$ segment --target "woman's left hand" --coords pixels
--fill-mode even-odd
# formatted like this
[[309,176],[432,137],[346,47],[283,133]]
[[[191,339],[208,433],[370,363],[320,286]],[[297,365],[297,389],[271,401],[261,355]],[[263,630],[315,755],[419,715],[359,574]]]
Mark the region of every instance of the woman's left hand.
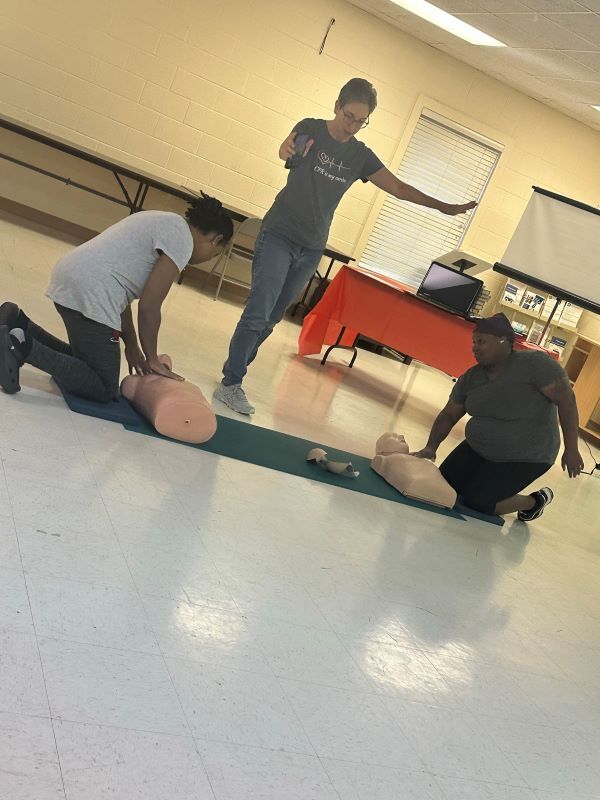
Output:
[[151,371],[148,367],[146,359],[137,342],[134,346],[125,346],[125,355],[129,368],[129,374],[133,374],[142,375],[147,374]]
[[580,474],[584,467],[584,462],[577,448],[565,449],[561,461],[563,471],[567,471],[570,478],[576,477]]

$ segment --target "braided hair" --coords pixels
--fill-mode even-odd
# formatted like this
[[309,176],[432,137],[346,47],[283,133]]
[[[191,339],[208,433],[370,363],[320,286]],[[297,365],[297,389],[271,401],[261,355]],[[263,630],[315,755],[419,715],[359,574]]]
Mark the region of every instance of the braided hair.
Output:
[[185,217],[189,224],[196,228],[201,232],[205,234],[215,233],[221,235],[223,244],[227,244],[233,234],[233,224],[232,220],[223,207],[222,203],[217,199],[201,192],[201,195],[192,202],[185,213]]
[[369,114],[373,113],[377,105],[377,92],[375,88],[369,81],[359,78],[353,78],[344,85],[341,90],[338,101],[339,105],[343,108],[344,106],[354,102],[366,104],[369,109]]

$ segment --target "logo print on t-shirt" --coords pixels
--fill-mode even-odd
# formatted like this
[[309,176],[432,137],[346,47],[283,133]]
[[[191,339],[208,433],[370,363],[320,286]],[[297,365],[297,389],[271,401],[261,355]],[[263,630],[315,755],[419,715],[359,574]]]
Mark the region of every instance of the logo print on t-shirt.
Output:
[[335,159],[329,156],[323,151],[319,151],[318,156],[319,161],[325,166],[331,169],[337,169],[340,174],[342,169],[348,170],[351,168],[343,166],[343,161],[340,161],[339,164],[335,162]]
[[349,171],[350,167],[343,166],[343,161],[336,163],[335,159],[329,156],[323,151],[319,151],[317,157],[322,166],[316,165],[314,168],[314,172],[321,175],[333,182],[347,184],[348,182],[347,178],[342,175],[342,170]]

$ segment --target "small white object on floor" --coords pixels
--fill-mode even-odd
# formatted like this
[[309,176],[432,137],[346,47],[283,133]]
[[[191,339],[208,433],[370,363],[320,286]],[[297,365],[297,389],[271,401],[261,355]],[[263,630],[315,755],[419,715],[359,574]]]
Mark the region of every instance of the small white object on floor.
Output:
[[359,477],[359,471],[356,471],[351,462],[337,462],[329,461],[326,451],[320,448],[313,448],[307,455],[306,461],[317,464],[323,469],[333,474],[342,475],[346,477],[355,478]]

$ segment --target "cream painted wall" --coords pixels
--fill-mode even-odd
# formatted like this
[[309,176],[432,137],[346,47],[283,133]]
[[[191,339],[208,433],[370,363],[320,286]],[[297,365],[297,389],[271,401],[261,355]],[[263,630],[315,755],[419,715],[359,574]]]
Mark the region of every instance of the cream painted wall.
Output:
[[[295,3],[278,0],[120,0],[5,0],[0,6],[0,111],[175,182],[213,192],[226,202],[262,215],[287,177],[277,157],[278,144],[303,116],[328,116],[341,84],[354,75],[366,76],[377,86],[380,102],[370,127],[361,135],[386,163],[391,163],[421,94],[443,105],[459,121],[468,118],[478,129],[491,129],[509,144],[468,232],[464,248],[490,261],[499,260],[530,195],[531,184],[538,184],[597,206],[600,201],[600,134],[405,34],[342,0]],[[5,163],[0,163],[0,194],[93,228],[103,227],[123,215],[120,208]],[[357,185],[344,198],[332,227],[331,243],[346,251],[355,251],[377,191],[370,185]],[[81,175],[92,170],[53,153],[43,162],[62,174]],[[34,155],[34,146],[0,133],[0,147],[16,154]],[[600,339],[600,320],[587,315],[584,324],[588,334]],[[317,53],[330,16],[337,18],[322,56]],[[94,184],[114,191],[110,177],[95,173]],[[164,199],[149,197],[149,206],[165,205]]]

